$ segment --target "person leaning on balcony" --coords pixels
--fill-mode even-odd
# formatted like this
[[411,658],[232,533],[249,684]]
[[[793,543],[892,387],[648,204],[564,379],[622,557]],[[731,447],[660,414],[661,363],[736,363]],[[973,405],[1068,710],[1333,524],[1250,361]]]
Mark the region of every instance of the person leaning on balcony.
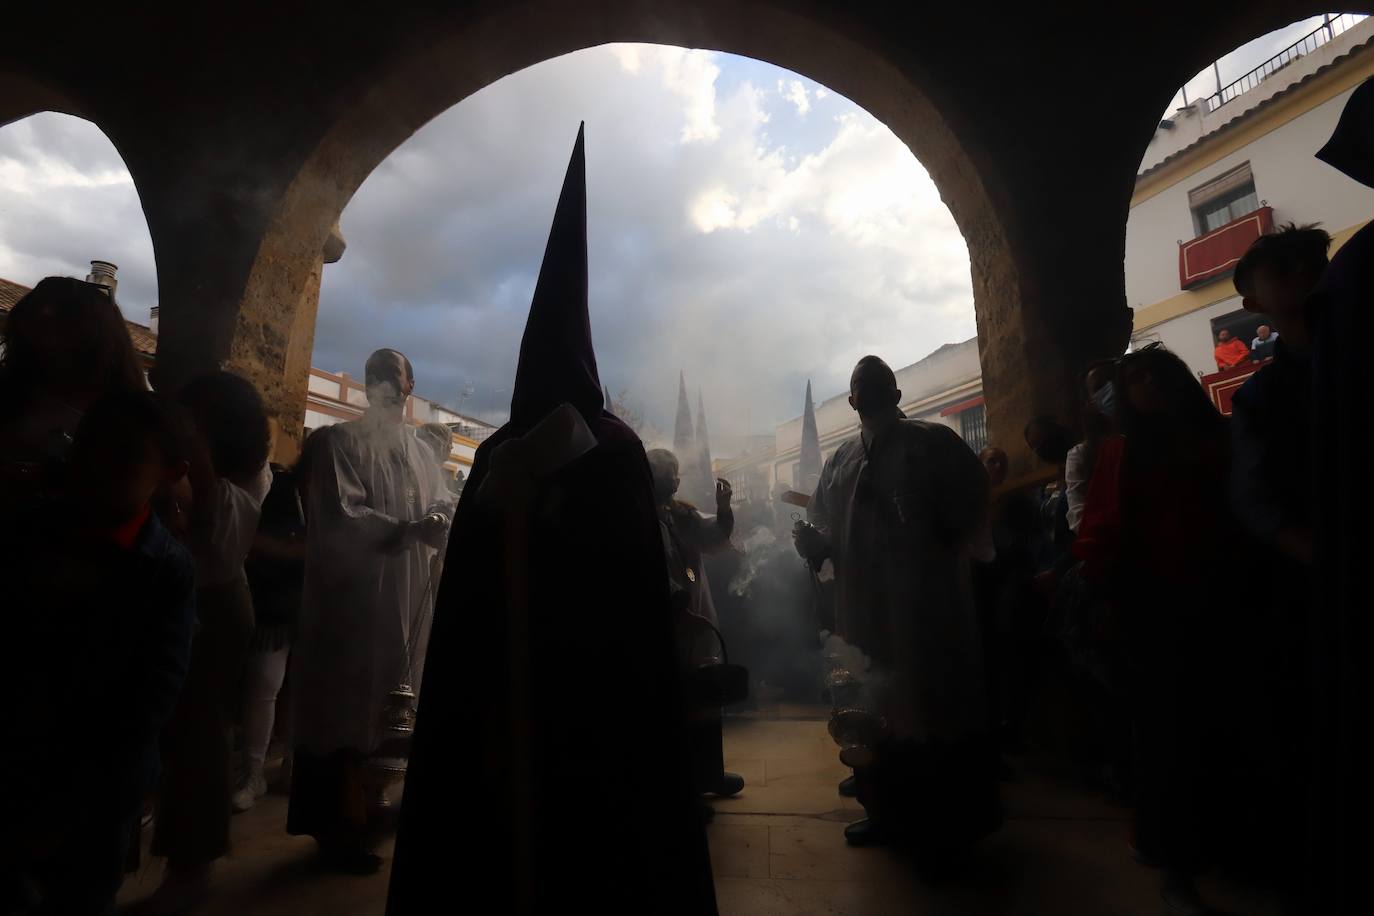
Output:
[[1243,340],[1233,337],[1229,330],[1223,329],[1217,333],[1214,355],[1218,370],[1225,370],[1233,368],[1246,362],[1250,356],[1250,349]]
[[1261,362],[1273,356],[1275,347],[1279,339],[1279,333],[1275,331],[1268,325],[1260,325],[1257,329],[1256,336],[1251,342],[1251,360],[1257,363]]

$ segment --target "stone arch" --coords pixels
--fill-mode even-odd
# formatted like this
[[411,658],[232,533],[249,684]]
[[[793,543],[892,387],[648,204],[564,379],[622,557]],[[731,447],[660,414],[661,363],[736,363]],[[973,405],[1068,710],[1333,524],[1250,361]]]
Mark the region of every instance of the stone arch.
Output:
[[[991,434],[1018,459],[1021,423],[1033,413],[1074,411],[1073,374],[1088,359],[1121,350],[1131,331],[1124,286],[1125,225],[1138,164],[1161,111],[1181,81],[1244,40],[1322,10],[1314,0],[1221,0],[1201,6],[1180,0],[1105,6],[1076,1],[1055,4],[993,3],[974,11],[957,4],[832,3],[813,0],[469,0],[380,8],[364,25],[301,0],[252,1],[198,12],[190,21],[194,41],[169,36],[158,11],[136,11],[102,20],[100,29],[73,29],[66,8],[38,5],[15,12],[13,42],[0,75],[0,117],[25,113],[13,100],[28,95],[33,110],[70,108],[102,127],[135,177],[159,264],[159,298],[166,306],[157,371],[170,383],[218,364],[252,376],[284,419],[292,420],[303,399],[322,249],[337,215],[369,171],[420,125],[477,89],[515,70],[573,50],[613,41],[642,41],[721,50],[758,58],[806,75],[848,96],[887,124],[926,165],[968,244]],[[33,103],[42,91],[65,101]]]
[[[759,59],[807,75],[868,109],[909,146],[931,175],[969,245],[976,299],[1019,299],[1016,262],[996,204],[970,154],[914,78],[858,40],[768,2],[708,2],[664,9],[622,0],[600,0],[596,14],[551,2],[504,8],[466,27],[437,37],[423,49],[393,61],[334,122],[295,175],[276,215],[268,226],[244,294],[230,362],[247,365],[259,358],[266,343],[280,338],[288,318],[275,304],[293,300],[302,304],[289,318],[288,346],[280,367],[290,380],[304,376],[313,340],[315,302],[304,301],[318,284],[318,270],[307,266],[354,192],[382,161],[424,124],[473,93],[508,74],[562,54],[615,41],[635,41],[719,50]],[[537,30],[528,27],[531,16],[546,20]],[[517,44],[509,39],[513,33],[529,39]]]

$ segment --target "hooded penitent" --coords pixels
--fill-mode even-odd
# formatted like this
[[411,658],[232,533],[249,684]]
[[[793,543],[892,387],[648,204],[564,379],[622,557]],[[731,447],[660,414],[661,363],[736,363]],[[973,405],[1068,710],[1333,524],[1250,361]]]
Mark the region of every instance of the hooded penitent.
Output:
[[480,447],[450,536],[404,799],[388,906],[392,915],[435,912],[512,913],[714,914],[716,909],[703,825],[687,776],[682,704],[670,633],[667,575],[644,450],[632,431],[606,411],[591,340],[587,296],[586,200],[583,140],[580,130],[551,230],[523,339],[509,422]]
[[[1367,541],[1371,504],[1368,469],[1371,444],[1368,398],[1361,385],[1352,383],[1368,360],[1367,338],[1374,292],[1374,222],[1364,226],[1339,248],[1308,303],[1313,332],[1313,442],[1314,490],[1315,604],[1311,617],[1314,698],[1310,706],[1315,750],[1306,900],[1302,912],[1354,912],[1367,895],[1362,837],[1374,809],[1363,745],[1370,731],[1368,668],[1362,653],[1369,644],[1368,551],[1360,546]],[[1333,135],[1316,156],[1361,184],[1374,188],[1374,82],[1372,78],[1352,92]]]
[[815,414],[811,384],[808,380],[806,390],[799,460],[799,479],[796,483],[798,489],[807,493],[813,492],[818,481],[822,470],[822,460]]
[[698,403],[695,428],[696,436],[696,486],[698,493],[697,498],[705,511],[714,505],[715,480],[712,468],[712,460],[702,392],[698,389]]

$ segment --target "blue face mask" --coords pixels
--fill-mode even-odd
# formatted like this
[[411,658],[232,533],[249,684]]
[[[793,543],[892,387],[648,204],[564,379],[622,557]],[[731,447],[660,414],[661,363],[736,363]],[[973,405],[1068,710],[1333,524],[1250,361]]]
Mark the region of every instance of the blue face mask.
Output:
[[1092,395],[1092,401],[1097,410],[1104,416],[1110,419],[1115,417],[1116,395],[1114,382],[1108,381]]

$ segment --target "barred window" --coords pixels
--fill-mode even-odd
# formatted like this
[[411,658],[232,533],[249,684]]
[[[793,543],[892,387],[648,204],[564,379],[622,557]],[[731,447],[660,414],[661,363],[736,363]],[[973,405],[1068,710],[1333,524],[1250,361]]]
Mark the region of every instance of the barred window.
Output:
[[986,414],[985,405],[980,404],[959,413],[961,436],[974,452],[979,451],[987,445]]

